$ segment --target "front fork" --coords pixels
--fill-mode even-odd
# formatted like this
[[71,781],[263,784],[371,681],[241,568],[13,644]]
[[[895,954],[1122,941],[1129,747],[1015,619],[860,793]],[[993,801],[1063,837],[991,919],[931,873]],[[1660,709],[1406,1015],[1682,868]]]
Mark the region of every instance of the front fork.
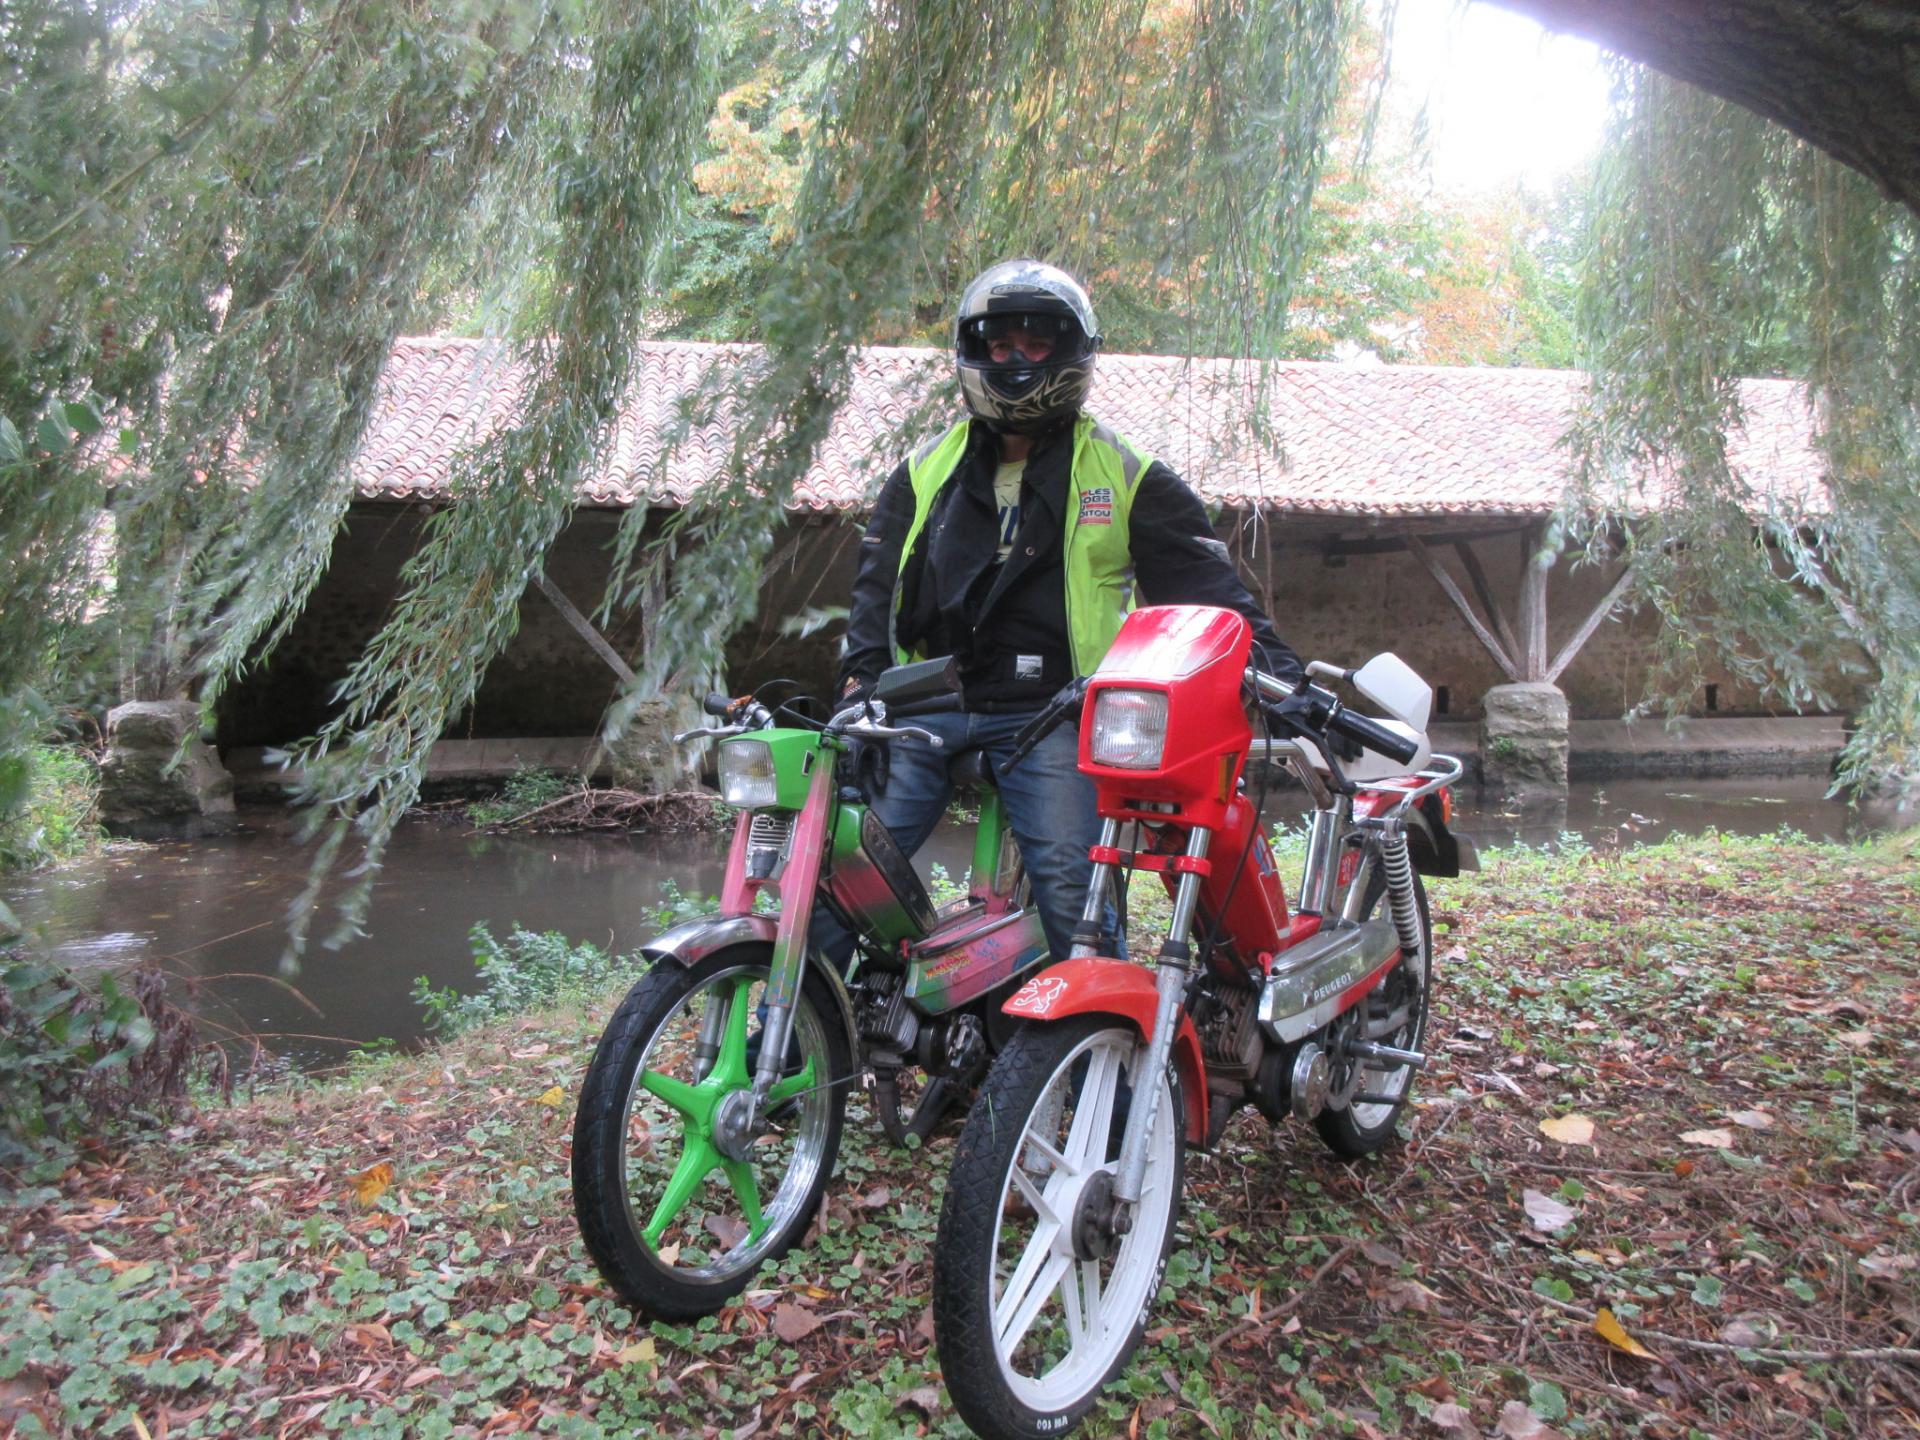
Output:
[[823,747],[817,754],[807,796],[797,819],[786,864],[774,885],[780,901],[779,919],[764,997],[765,1010],[752,1093],[751,1127],[756,1133],[766,1112],[770,1091],[782,1078],[796,1003],[804,976],[815,893],[828,845],[835,784],[833,755]]
[[[1168,934],[1156,962],[1156,1011],[1152,1033],[1131,1077],[1132,1094],[1114,1185],[1116,1230],[1129,1230],[1132,1211],[1143,1191],[1150,1136],[1156,1123],[1163,1087],[1153,1081],[1171,1064],[1174,1042],[1192,972],[1189,938],[1203,880],[1199,867],[1206,855],[1212,832],[1197,827],[1189,832],[1185,856],[1190,866],[1180,872]],[[1091,878],[1080,928],[1082,934],[1096,934],[1105,923],[1114,866],[1101,862]],[[1120,822],[1106,818],[1098,844],[1109,852],[1116,847]],[[1072,958],[1095,955],[1097,946],[1076,942]]]

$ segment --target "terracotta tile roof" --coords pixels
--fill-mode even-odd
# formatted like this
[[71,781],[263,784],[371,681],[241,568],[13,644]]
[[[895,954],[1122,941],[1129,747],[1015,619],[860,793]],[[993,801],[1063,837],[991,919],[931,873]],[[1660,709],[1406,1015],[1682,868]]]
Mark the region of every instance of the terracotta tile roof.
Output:
[[[1289,362],[1268,366],[1271,440],[1249,434],[1238,399],[1258,381],[1256,369],[1218,360],[1102,355],[1089,408],[1174,468],[1210,502],[1306,514],[1368,516],[1542,514],[1561,499],[1568,463],[1560,445],[1584,379],[1578,372]],[[449,459],[460,445],[511,419],[523,381],[520,368],[496,342],[427,338],[398,341],[353,475],[361,498],[430,499],[444,494]],[[605,465],[580,487],[581,502],[589,505],[678,504],[725,474],[732,441],[727,400],[661,464],[661,452],[685,400],[708,378],[751,374],[758,347],[651,341],[639,347],[638,372]],[[947,363],[939,351],[874,347],[858,354],[853,389],[794,500],[797,508],[858,511],[906,447],[900,432]],[[1732,445],[1736,469],[1763,494],[1817,495],[1820,470],[1801,389],[1790,381],[1743,381],[1748,426]]]

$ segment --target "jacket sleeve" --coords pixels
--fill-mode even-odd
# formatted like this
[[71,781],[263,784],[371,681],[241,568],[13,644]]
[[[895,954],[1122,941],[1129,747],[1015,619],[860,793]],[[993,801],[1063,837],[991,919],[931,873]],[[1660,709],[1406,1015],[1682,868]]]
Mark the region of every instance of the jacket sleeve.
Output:
[[836,699],[845,692],[849,682],[870,683],[894,663],[892,624],[892,611],[902,548],[913,518],[914,502],[907,464],[901,463],[884,483],[860,543],[849,608],[845,655],[835,689]]
[[1140,479],[1129,515],[1130,548],[1140,591],[1147,603],[1202,604],[1237,610],[1252,623],[1255,663],[1281,678],[1296,681],[1305,675],[1300,657],[1278,634],[1238,575],[1225,544],[1218,539],[1200,498],[1165,464],[1155,460]]

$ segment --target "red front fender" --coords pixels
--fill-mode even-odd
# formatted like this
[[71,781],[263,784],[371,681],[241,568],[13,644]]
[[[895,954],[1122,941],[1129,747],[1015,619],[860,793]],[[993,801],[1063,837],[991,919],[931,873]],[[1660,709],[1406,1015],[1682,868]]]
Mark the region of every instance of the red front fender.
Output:
[[[1150,1041],[1159,1006],[1154,973],[1138,965],[1114,959],[1094,958],[1063,961],[1051,966],[1027,981],[1002,1007],[1005,1014],[1031,1021],[1051,1022],[1089,1013],[1115,1015],[1131,1022]],[[1185,1098],[1188,1143],[1203,1146],[1206,1132],[1207,1092],[1201,1045],[1190,1019],[1182,1012],[1173,1050]]]

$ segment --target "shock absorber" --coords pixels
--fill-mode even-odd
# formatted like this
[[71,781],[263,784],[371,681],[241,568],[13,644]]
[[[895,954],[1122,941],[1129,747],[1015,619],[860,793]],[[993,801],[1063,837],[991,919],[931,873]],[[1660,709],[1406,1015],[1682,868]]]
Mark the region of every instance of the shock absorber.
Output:
[[1411,864],[1404,827],[1396,824],[1382,840],[1382,866],[1393,919],[1403,953],[1415,955],[1426,941],[1418,911]]

